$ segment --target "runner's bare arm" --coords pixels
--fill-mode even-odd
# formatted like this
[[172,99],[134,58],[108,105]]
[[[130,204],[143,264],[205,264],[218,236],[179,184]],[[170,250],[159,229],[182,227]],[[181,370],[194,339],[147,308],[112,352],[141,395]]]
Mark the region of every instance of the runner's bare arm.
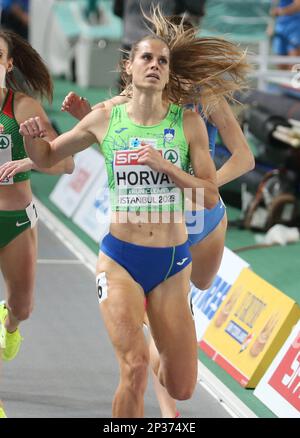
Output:
[[[195,176],[190,177],[197,181],[195,182],[196,186],[204,189],[204,207],[209,209],[215,206],[219,199],[219,194],[217,186],[216,169],[209,152],[209,146],[207,130],[204,121],[200,118],[198,114],[192,111],[185,111],[184,116],[184,128],[185,136],[189,144],[191,165]],[[175,178],[174,181],[176,183]]]
[[75,166],[74,160],[73,157],[68,157],[55,164],[54,166],[47,168],[38,167],[30,158],[31,164],[31,169],[39,172],[44,173],[51,175],[72,174],[74,170]]
[[161,156],[158,151],[153,148],[149,145],[142,146],[142,150],[138,153],[139,157],[139,163],[148,165],[153,169],[159,172],[162,172],[168,175],[180,189],[192,189],[192,191],[185,193],[187,197],[192,199],[195,202],[200,200],[195,189],[204,189],[204,207],[209,208],[213,208],[218,201],[219,197],[216,181],[216,170],[209,153],[207,131],[204,123],[198,114],[189,111],[185,111],[184,116],[184,130],[187,141],[189,145],[191,162],[193,166],[195,177],[180,169],[175,165]]
[[215,111],[211,115],[210,119],[217,128],[224,144],[230,152],[231,156],[222,166],[217,172],[217,182],[219,187],[235,179],[253,169],[255,165],[255,161],[246,139],[229,105],[224,98],[219,103]]
[[45,129],[46,134],[45,138],[51,141],[57,137],[57,133],[52,126],[44,110],[38,101],[32,98],[21,93],[17,93],[16,97],[15,112],[16,119],[19,125],[29,119],[33,117],[39,117]]
[[[50,141],[55,139],[58,135],[49,120],[44,110],[38,101],[28,96],[21,93],[17,93],[15,99],[16,99],[15,108],[15,115],[19,125],[25,121],[35,116],[40,117],[40,118],[45,130],[45,135],[44,139]],[[51,168],[40,168],[31,160],[26,163],[25,164],[25,160],[23,165],[28,164],[30,168],[36,170],[50,174],[72,173],[74,169],[74,161],[72,156],[69,156]]]
[[127,96],[117,95],[119,96],[114,96],[113,98],[109,99],[94,105],[92,108],[92,110],[105,107],[105,108],[110,109],[114,106],[119,105],[126,103],[130,100]]
[[71,130],[63,134],[52,141],[48,142],[37,137],[43,137],[45,131],[42,123],[39,117],[29,119],[20,125],[20,132],[24,137],[25,147],[29,156],[35,163],[38,167],[51,167],[63,159],[85,149],[94,143],[101,143],[107,129],[109,118],[109,111],[102,109],[98,109],[90,113]]
[[85,116],[93,110],[101,108],[111,109],[113,106],[122,104],[130,100],[126,97],[121,95],[115,96],[112,98],[96,104],[92,107],[87,99],[80,96],[73,92],[70,92],[65,98],[62,104],[61,110],[68,113],[78,120],[82,120]]

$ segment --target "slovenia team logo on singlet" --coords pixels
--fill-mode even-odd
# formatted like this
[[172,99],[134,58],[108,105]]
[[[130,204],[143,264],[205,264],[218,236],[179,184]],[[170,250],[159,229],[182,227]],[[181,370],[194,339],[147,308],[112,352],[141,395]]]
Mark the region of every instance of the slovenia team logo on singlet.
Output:
[[175,129],[170,128],[166,128],[165,130],[164,128],[164,138],[165,142],[169,142],[168,143],[174,140],[175,134]]

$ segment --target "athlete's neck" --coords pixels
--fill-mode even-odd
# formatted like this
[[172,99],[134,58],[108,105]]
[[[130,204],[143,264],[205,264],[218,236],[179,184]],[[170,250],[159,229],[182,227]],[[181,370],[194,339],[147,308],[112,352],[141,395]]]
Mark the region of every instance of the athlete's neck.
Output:
[[142,125],[149,126],[157,124],[165,118],[168,110],[169,103],[163,102],[161,93],[154,93],[149,91],[145,92],[134,91],[132,98],[126,107],[127,113],[130,119],[136,123]]

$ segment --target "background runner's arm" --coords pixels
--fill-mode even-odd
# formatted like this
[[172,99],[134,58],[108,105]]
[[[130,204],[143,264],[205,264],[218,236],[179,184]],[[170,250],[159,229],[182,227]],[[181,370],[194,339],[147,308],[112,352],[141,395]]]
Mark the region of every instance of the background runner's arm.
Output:
[[45,173],[51,175],[70,174],[74,171],[75,165],[73,157],[67,157],[66,159],[62,160],[55,165],[51,167],[47,168],[38,167],[29,157],[28,159],[30,160],[31,164],[31,169],[40,172]]
[[204,189],[204,206],[209,209],[215,206],[219,199],[219,194],[217,186],[217,179],[215,166],[211,158],[209,150],[209,144],[206,126],[203,120],[195,112],[189,111],[185,111],[184,116],[184,130],[185,136],[189,144],[190,152],[190,158],[195,177],[200,187]]
[[96,104],[92,107],[87,99],[79,96],[75,92],[70,92],[65,98],[62,104],[61,110],[68,113],[78,120],[82,120],[85,116],[93,110],[101,108],[111,109],[113,106],[122,104],[128,101],[127,97],[119,95],[105,101]]
[[92,108],[92,110],[105,107],[109,109],[110,109],[114,106],[119,105],[126,103],[130,100],[127,96],[117,95],[119,96],[114,96],[113,98],[109,99],[94,105]]
[[255,165],[254,157],[249,147],[246,139],[230,107],[224,98],[218,105],[215,111],[211,114],[210,119],[217,128],[224,144],[231,153],[231,156],[217,172],[217,183],[219,187],[235,179],[253,169]]
[[16,175],[20,173],[27,172],[31,170],[35,170],[52,175],[65,173],[70,174],[74,171],[74,161],[72,157],[69,159],[65,159],[58,163],[54,166],[50,168],[41,168],[37,166],[33,162],[30,158],[26,158],[18,160],[9,161],[0,166],[0,181],[4,180],[7,178],[12,178]]

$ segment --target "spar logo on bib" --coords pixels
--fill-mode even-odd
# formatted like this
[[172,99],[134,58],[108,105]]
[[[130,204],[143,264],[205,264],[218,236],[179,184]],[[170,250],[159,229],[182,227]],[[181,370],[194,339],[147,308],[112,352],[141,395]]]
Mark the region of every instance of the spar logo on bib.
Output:
[[[137,162],[139,157],[138,154],[139,150],[124,150],[122,151],[116,151],[115,156],[115,166],[138,166],[136,165],[143,166]],[[162,156],[162,151],[158,149],[158,151]]]
[[0,149],[7,149],[9,147],[10,143],[9,139],[6,137],[8,136],[0,135]]
[[[142,164],[138,162],[139,156],[138,154],[139,150],[123,150],[115,152],[114,163],[114,176],[116,187],[149,187],[147,188],[175,187],[174,183],[167,174],[158,172],[152,169],[147,165]],[[180,166],[179,152],[176,150],[168,150],[164,155],[162,150],[158,149],[156,150],[165,158],[173,161],[178,166]]]
[[[154,207],[168,209],[177,207],[181,209],[181,190],[177,188],[172,180],[167,174],[158,172],[148,166],[138,162],[140,149],[123,150],[115,151],[114,156],[114,180],[116,191],[116,203],[119,208],[144,208],[146,209]],[[180,168],[180,161],[179,150],[171,149],[164,151],[160,149],[156,149],[164,158],[176,163]],[[149,140],[146,141],[145,144],[149,144]]]

